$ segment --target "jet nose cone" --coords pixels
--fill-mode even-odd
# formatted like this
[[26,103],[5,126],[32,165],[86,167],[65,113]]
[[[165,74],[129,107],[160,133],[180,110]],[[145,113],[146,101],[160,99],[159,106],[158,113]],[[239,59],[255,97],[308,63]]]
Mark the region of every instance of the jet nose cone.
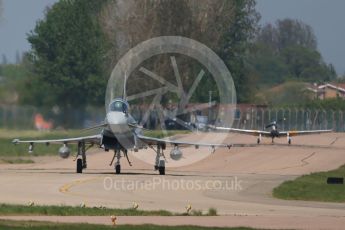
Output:
[[111,125],[122,125],[127,124],[127,119],[124,113],[120,112],[111,112],[107,114],[107,122]]

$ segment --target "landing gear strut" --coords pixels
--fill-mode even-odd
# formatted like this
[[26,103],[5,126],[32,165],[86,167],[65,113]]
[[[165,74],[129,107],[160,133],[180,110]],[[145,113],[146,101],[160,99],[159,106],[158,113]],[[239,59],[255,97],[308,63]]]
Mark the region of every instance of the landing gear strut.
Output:
[[261,134],[259,134],[259,136],[257,140],[257,144],[260,144],[261,140]]
[[85,142],[81,141],[79,142],[78,143],[78,149],[76,165],[76,172],[78,173],[82,173],[82,170],[86,168],[87,168],[86,155],[86,153]]
[[114,167],[115,167],[115,172],[116,174],[120,174],[121,172],[120,157],[121,159],[121,150],[115,150],[115,156],[117,160]]
[[128,156],[128,152],[127,149],[122,148],[121,146],[117,146],[114,151],[114,155],[109,165],[111,166],[116,158],[116,161],[114,165],[115,172],[116,174],[120,174],[121,172],[121,167],[120,163],[121,155],[121,150],[124,154],[124,158],[125,156],[130,166],[132,166],[131,162],[130,161]]
[[160,176],[161,175],[165,175],[165,158],[163,152],[164,148],[165,150],[165,145],[162,145],[158,144],[157,147],[155,163],[154,169],[159,171]]
[[82,173],[83,166],[82,159],[78,158],[76,162],[76,172],[78,173]]
[[291,139],[290,135],[289,134],[288,132],[287,137],[289,146],[290,145],[292,140]]
[[116,164],[115,167],[115,172],[116,174],[120,174],[121,172],[121,165],[120,164]]

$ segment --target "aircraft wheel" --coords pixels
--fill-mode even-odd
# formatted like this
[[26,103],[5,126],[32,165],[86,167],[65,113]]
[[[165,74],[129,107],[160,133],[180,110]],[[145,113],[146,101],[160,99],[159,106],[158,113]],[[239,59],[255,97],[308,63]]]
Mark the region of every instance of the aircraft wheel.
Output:
[[77,159],[76,165],[76,169],[77,173],[82,173],[83,167],[83,163],[82,159]]
[[159,167],[158,169],[159,171],[160,176],[161,175],[165,175],[165,167]]
[[116,165],[115,168],[115,172],[116,174],[120,174],[121,170],[121,165]]

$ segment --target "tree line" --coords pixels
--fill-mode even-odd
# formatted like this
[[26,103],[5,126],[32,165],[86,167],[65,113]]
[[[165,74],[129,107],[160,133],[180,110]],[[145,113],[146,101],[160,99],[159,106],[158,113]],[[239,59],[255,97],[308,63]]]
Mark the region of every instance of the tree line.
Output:
[[336,73],[333,65],[324,62],[320,53],[317,49],[317,40],[313,31],[310,26],[300,21],[291,19],[285,19],[279,20],[274,24],[268,24],[262,27],[257,35],[255,43],[253,45],[251,54],[249,61],[253,68],[256,75],[258,75],[260,84],[272,84],[281,83],[287,80],[296,80],[315,83],[336,80]]
[[[28,35],[28,40],[32,47],[30,51],[23,56],[20,66],[25,69],[27,75],[19,80],[19,103],[41,106],[59,106],[62,111],[68,111],[72,108],[82,108],[88,105],[104,106],[106,84],[112,69],[122,55],[135,45],[152,37],[170,35],[189,37],[207,45],[220,56],[232,74],[236,86],[238,101],[242,103],[254,102],[260,89],[289,81],[320,82],[336,80],[336,73],[332,65],[325,63],[317,47],[317,40],[311,27],[301,21],[290,19],[279,20],[272,24],[259,26],[260,14],[255,10],[256,0],[144,0],[140,1],[130,0],[126,1],[112,0],[60,0],[47,10],[43,19],[39,21]],[[154,59],[147,63],[153,72],[168,73],[170,67],[169,59]],[[200,89],[196,91],[196,97],[207,102],[209,90],[216,88],[214,82],[207,80],[200,82]],[[197,64],[180,66],[187,76],[196,76],[198,69]],[[148,81],[144,81],[138,76],[136,80],[142,84],[152,84]],[[184,83],[190,84],[191,79],[186,78]]]

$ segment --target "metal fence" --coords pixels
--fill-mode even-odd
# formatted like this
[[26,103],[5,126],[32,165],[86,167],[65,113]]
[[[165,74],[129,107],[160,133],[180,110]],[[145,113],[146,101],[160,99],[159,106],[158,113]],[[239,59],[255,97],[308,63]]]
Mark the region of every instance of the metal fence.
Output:
[[[277,122],[280,130],[303,130],[326,129],[332,129],[338,132],[345,132],[345,111],[322,110],[318,110],[294,108],[285,108],[279,109],[250,107],[252,108],[237,108],[235,114],[235,119],[232,127],[236,128],[251,129],[264,129],[265,125],[273,121]],[[68,119],[75,125],[72,127],[67,127],[63,122],[62,116],[66,116],[66,114],[56,114],[52,109],[44,108],[40,108],[29,106],[0,106],[0,128],[13,129],[35,129],[35,124],[34,120],[35,114],[39,113],[43,115],[44,119],[53,121],[55,128],[59,127],[64,128],[83,128],[101,123],[104,120],[105,112],[103,107],[98,108],[92,107],[82,110],[75,109],[70,111]],[[149,124],[149,128],[155,128],[158,124],[158,118],[157,111],[152,111],[148,120]],[[135,118],[140,121],[145,111],[136,110],[132,111]]]
[[235,120],[232,126],[237,128],[252,129],[264,129],[265,125],[273,121],[277,122],[281,130],[304,130],[327,129],[332,129],[338,132],[345,132],[345,111],[322,110],[310,109],[288,108],[281,109],[259,108],[251,108],[237,111]]

